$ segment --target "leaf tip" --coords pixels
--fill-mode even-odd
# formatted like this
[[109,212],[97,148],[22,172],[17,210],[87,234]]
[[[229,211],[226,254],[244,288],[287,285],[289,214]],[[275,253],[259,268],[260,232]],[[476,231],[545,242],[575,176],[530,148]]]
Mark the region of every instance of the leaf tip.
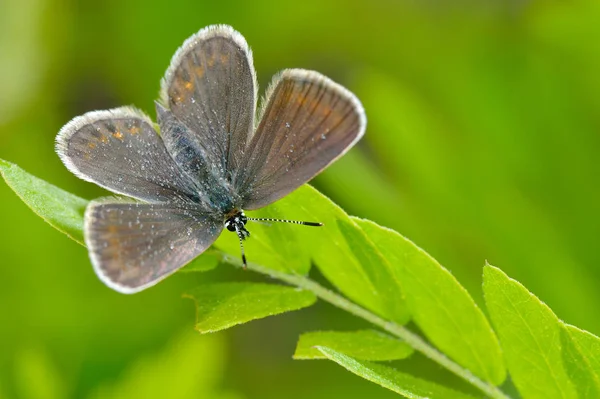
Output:
[[4,171],[14,165],[14,164],[5,160],[1,158],[0,159],[0,174],[3,174]]
[[507,277],[508,277],[501,269],[497,267],[492,265],[486,260],[483,269],[483,280],[485,285],[486,280],[494,277],[503,275]]

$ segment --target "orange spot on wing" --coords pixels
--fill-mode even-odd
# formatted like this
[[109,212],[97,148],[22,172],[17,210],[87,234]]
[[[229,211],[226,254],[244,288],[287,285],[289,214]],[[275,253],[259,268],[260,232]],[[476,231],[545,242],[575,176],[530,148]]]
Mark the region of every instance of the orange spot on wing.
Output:
[[222,64],[226,64],[229,60],[229,56],[225,54],[223,54],[220,56],[220,60]]
[[201,66],[197,66],[199,67],[195,68],[195,73],[197,77],[203,77],[203,76],[205,72],[204,68]]
[[109,142],[109,141],[108,137],[107,137],[103,135],[102,135],[99,140],[103,143],[105,143],[105,144]]
[[92,149],[96,148],[96,144],[92,142],[89,142],[88,145],[89,148]]
[[109,247],[114,250],[114,252],[118,254],[118,249],[120,246],[120,241],[118,238],[118,234],[119,230],[117,226],[113,225],[108,225],[107,228],[107,234],[106,239],[109,244]]
[[115,226],[108,226],[108,233],[106,238],[112,259],[110,259],[113,264],[110,269],[116,268],[121,275],[127,272],[127,268],[125,262],[123,262],[121,254],[121,243],[118,237],[118,228]]
[[132,126],[129,130],[130,134],[134,135],[139,133],[140,132],[140,128],[137,126]]
[[169,95],[170,99],[174,104],[178,104],[182,103],[184,99],[180,92],[179,93],[179,89],[175,87],[179,84],[176,81],[174,87],[169,91]]
[[117,131],[113,133],[113,136],[121,141],[123,141],[123,134],[119,131]]
[[192,90],[194,85],[193,84],[192,82],[186,82],[184,85],[185,89],[190,90]]

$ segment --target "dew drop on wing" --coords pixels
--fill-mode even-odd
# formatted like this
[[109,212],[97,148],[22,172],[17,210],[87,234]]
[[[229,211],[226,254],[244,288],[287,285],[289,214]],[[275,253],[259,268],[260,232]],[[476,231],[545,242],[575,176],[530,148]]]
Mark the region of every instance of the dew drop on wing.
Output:
[[286,122],[285,124],[286,128],[290,128],[291,126],[289,122]]
[[321,139],[323,140],[327,139],[326,138],[325,134],[321,134]]

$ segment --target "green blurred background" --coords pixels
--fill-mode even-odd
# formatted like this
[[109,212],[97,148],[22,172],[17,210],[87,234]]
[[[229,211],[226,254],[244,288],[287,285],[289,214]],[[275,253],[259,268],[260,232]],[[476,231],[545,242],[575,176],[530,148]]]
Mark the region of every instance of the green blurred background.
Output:
[[[486,259],[526,285],[568,322],[600,334],[600,253],[597,242],[600,235],[600,23],[599,1],[479,1],[307,0],[299,2],[170,0],[165,2],[130,1],[0,0],[0,157],[19,164],[29,172],[88,199],[102,195],[104,191],[69,174],[54,152],[53,140],[60,127],[74,116],[93,110],[133,103],[154,117],[153,101],[157,96],[160,79],[177,47],[189,36],[208,24],[228,23],[241,32],[252,46],[259,81],[263,89],[276,71],[290,66],[319,70],[354,91],[364,103],[368,118],[367,135],[360,145],[313,182],[353,215],[369,218],[397,230],[420,245],[454,273],[481,305],[481,268]],[[191,332],[194,318],[193,302],[181,298],[181,291],[201,281],[251,278],[226,266],[204,275],[180,274],[139,295],[122,296],[101,285],[93,272],[85,250],[34,215],[4,184],[0,182],[0,398],[192,397],[205,398],[389,398],[396,396],[325,361],[291,361],[297,334],[312,329],[350,329],[366,325],[322,303],[303,311],[259,321],[203,338]],[[461,388],[462,383],[418,355],[397,367]]]

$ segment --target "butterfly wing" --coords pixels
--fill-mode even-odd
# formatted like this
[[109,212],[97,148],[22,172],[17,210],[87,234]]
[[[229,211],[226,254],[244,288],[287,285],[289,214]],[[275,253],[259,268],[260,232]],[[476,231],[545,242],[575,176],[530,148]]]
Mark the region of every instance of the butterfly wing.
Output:
[[222,221],[209,214],[200,213],[197,209],[176,207],[170,204],[152,204],[129,202],[118,202],[113,199],[90,202],[86,210],[84,224],[85,240],[95,272],[105,284],[121,293],[134,293],[150,287],[182,267],[204,251],[215,241],[222,229]]
[[242,155],[253,130],[256,101],[257,84],[251,53],[245,39],[229,26],[218,25],[206,27],[187,40],[174,56],[161,84],[161,101],[187,129],[164,129],[161,122],[162,134],[169,149],[184,169],[192,174],[197,174],[199,169],[198,159],[202,158],[204,163],[225,177],[238,167]]
[[195,196],[194,182],[184,175],[168,153],[160,137],[153,127],[150,119],[139,111],[128,107],[124,107],[110,110],[90,112],[75,118],[63,127],[56,138],[56,150],[66,167],[77,176],[87,181],[93,182],[113,192],[152,202],[186,198]]
[[246,151],[243,162],[236,172],[234,183],[237,190],[242,197],[244,209],[256,209],[267,205],[283,197],[311,179],[322,170],[347,151],[363,136],[366,125],[366,119],[362,105],[351,92],[317,72],[298,69],[286,70],[276,76],[267,91],[266,100],[259,125]]

